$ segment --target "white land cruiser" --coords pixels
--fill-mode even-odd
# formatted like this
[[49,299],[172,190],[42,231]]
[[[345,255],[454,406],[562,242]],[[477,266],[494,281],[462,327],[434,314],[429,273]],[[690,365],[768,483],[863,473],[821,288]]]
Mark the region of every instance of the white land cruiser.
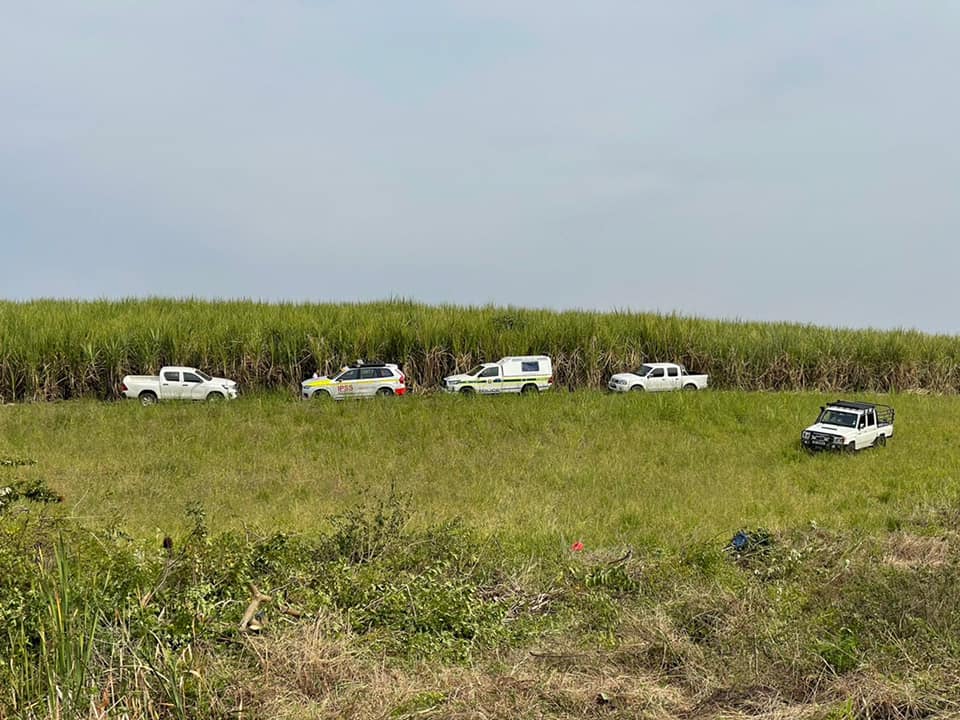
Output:
[[695,375],[689,373],[683,365],[672,363],[650,363],[642,365],[636,372],[620,373],[613,375],[608,383],[608,389],[617,392],[644,391],[651,392],[676,390],[680,389],[687,390],[705,389],[708,385],[709,376],[705,374]]
[[475,367],[466,373],[445,377],[440,387],[448,392],[491,394],[512,393],[534,393],[550,389],[553,383],[552,362],[548,356],[527,356],[505,357],[495,363],[484,363]]
[[895,413],[893,407],[870,403],[843,401],[837,401],[822,407],[817,422],[804,430],[800,436],[803,447],[813,450],[836,450],[853,451],[875,446],[884,446],[888,438],[892,437]]
[[403,396],[406,392],[406,378],[397,364],[370,362],[345,367],[331,379],[321,375],[301,382],[301,398],[306,399],[334,399],[359,398],[381,396]]
[[193,367],[180,367],[168,366],[161,369],[159,376],[142,376],[128,375],[123,378],[120,388],[122,394],[128,398],[138,398],[143,406],[151,405],[161,400],[195,400],[193,401],[232,399],[237,398],[237,383],[231,380],[211,376]]

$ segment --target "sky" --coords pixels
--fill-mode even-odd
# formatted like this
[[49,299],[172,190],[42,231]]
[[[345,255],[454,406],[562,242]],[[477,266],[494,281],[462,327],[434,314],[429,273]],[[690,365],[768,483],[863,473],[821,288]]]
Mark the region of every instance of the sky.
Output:
[[870,0],[645,1],[441,0],[215,0],[0,2],[0,298],[174,296],[304,301],[370,300],[401,296],[426,302],[669,312],[712,317],[960,333],[960,145],[960,3]]

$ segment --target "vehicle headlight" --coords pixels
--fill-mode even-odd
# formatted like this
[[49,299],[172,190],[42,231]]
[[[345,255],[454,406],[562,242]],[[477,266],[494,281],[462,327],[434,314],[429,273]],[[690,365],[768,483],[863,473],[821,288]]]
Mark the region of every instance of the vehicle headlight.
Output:
[[833,439],[833,443],[836,444],[842,444],[843,442],[843,437],[839,436],[834,436]]
[[802,439],[807,440],[813,435],[810,431],[803,431],[802,434]]

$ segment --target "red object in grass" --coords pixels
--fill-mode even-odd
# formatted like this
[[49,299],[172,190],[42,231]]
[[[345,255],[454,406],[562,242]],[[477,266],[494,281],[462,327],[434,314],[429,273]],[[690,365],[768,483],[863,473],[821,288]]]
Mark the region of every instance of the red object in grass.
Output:
[[583,550],[584,549],[584,545],[581,541],[577,541],[571,546],[571,550],[575,552],[579,552]]

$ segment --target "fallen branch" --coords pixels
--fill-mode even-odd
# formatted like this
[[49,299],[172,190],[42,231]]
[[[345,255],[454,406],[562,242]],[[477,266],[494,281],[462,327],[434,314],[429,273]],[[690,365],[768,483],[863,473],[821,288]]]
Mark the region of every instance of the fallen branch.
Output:
[[259,624],[251,628],[251,622],[254,618],[259,608],[261,603],[268,603],[272,601],[272,596],[261,593],[257,585],[251,584],[251,588],[252,598],[244,614],[239,626],[240,631],[247,631],[248,629],[259,630]]

